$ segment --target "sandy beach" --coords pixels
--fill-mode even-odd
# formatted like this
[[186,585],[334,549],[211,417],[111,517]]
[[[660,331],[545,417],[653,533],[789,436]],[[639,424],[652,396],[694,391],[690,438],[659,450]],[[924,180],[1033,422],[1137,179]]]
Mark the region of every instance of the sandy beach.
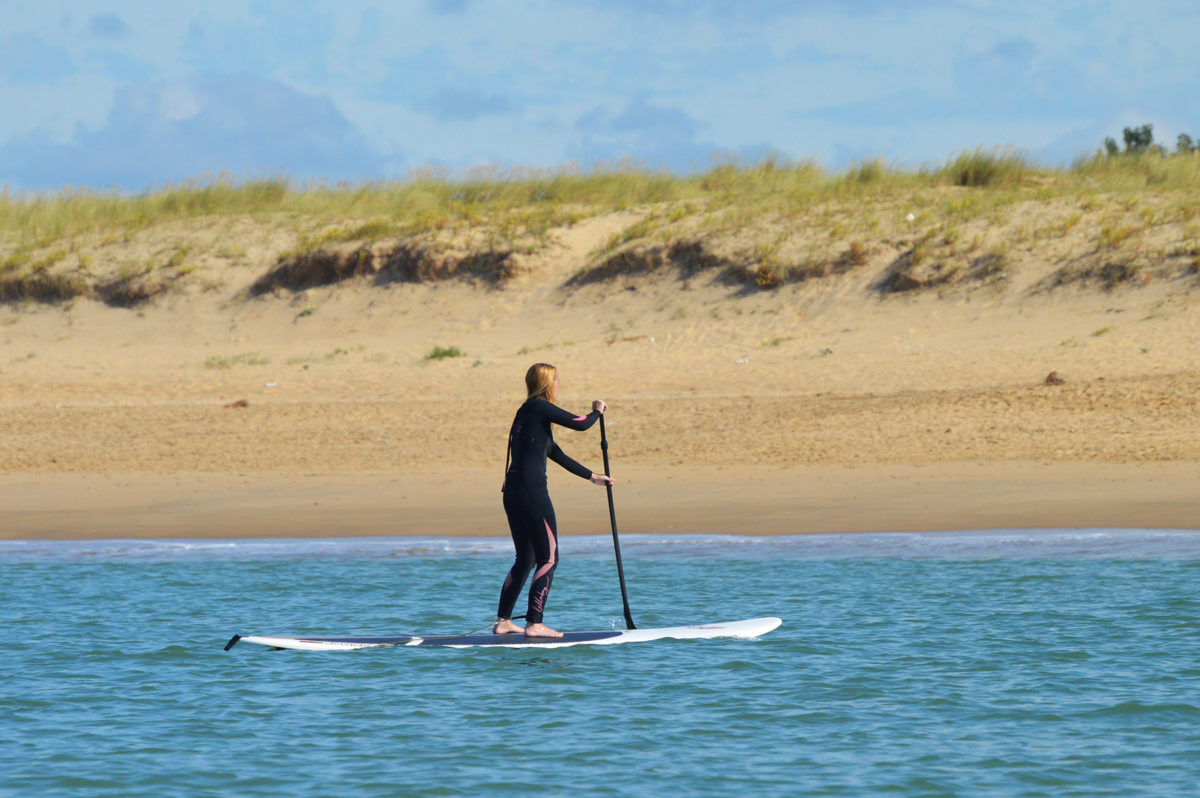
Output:
[[[585,220],[556,232],[556,245],[525,260],[517,277],[499,286],[460,280],[426,283],[354,281],[250,297],[248,288],[274,260],[270,251],[248,264],[205,267],[203,286],[127,309],[86,298],[60,304],[10,302],[0,307],[0,532],[4,538],[392,535],[507,535],[499,495],[506,436],[528,364],[542,360],[560,366],[564,407],[583,410],[596,397],[606,398],[618,518],[623,532],[756,534],[1001,528],[1096,527],[1196,528],[1200,510],[1200,283],[1189,273],[1113,286],[1077,284],[1041,289],[1056,267],[1033,254],[1014,262],[1005,282],[883,296],[876,288],[896,258],[884,250],[858,269],[761,291],[730,284],[718,275],[643,274],[572,283],[598,246],[637,217],[621,212]],[[563,534],[607,533],[605,493],[564,473],[551,475]],[[559,434],[564,450],[600,471],[598,432]],[[430,358],[436,347],[457,348],[462,356]]]

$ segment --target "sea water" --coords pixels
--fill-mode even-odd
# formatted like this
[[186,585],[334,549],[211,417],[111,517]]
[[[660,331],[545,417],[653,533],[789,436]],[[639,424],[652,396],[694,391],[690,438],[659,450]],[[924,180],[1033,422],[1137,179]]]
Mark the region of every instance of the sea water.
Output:
[[[549,650],[387,648],[338,653],[276,652],[248,644],[221,650],[233,633],[385,634],[466,632],[489,623],[511,554],[506,540],[392,538],[316,540],[0,542],[0,795],[137,795],[556,795],[1196,795],[1200,782],[1200,531],[1066,530],[780,537],[631,536],[620,541],[633,616],[644,627],[778,615],[784,626],[758,640],[695,640]],[[624,627],[611,538],[564,537],[546,622],[565,629]]]

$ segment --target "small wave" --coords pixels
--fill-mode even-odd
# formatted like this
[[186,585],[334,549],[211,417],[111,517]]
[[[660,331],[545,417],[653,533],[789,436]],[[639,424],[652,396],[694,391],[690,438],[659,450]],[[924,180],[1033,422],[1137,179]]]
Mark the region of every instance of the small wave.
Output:
[[1158,559],[1163,558],[1200,559],[1200,530],[1087,529],[1011,530],[1003,530],[851,534],[796,536],[794,544],[801,554],[819,558],[884,558],[969,560],[980,559]]
[[[1055,530],[998,530],[959,532],[918,532],[791,535],[636,534],[621,537],[621,548],[632,556],[739,556],[803,560],[838,559],[1167,559],[1200,560],[1200,530],[1090,529],[1063,529]],[[51,541],[20,540],[0,541],[0,563],[50,560],[153,560],[226,559],[237,560],[378,559],[456,556],[509,556],[512,546],[507,537],[402,537],[201,539],[126,539]],[[614,543],[609,535],[564,536],[559,544],[572,555],[611,556]]]
[[55,560],[158,560],[219,559],[242,560],[334,559],[375,559],[416,557],[488,555],[511,551],[511,542],[506,539],[457,538],[453,539],[398,537],[366,538],[270,538],[232,539],[129,539],[42,541],[0,541],[0,562]]
[[1200,717],[1200,708],[1187,703],[1145,703],[1137,701],[1126,701],[1117,704],[1080,713],[1081,717],[1118,717],[1163,716],[1173,717],[1181,719]]

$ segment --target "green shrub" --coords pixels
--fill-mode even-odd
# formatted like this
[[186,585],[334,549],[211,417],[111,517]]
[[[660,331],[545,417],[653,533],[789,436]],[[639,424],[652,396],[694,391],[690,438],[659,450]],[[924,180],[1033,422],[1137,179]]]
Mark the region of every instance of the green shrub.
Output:
[[445,347],[435,346],[430,352],[425,355],[425,360],[440,360],[450,358],[464,357],[467,354],[456,346]]

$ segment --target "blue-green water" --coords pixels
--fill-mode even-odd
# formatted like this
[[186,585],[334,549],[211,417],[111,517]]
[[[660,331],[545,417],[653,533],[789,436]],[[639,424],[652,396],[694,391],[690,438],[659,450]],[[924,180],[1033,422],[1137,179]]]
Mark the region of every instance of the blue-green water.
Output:
[[[1200,532],[1083,531],[755,538],[634,536],[621,542],[635,621],[647,627],[777,614],[785,625],[760,640],[675,641],[552,650],[385,649],[335,653],[273,652],[249,644],[221,651],[232,633],[391,633],[468,631],[489,621],[509,558],[506,540],[379,539],[296,541],[0,542],[0,795],[524,795],[532,791],[597,795],[1196,795],[1200,783]],[[565,537],[546,621],[561,628],[623,627],[610,539]]]

